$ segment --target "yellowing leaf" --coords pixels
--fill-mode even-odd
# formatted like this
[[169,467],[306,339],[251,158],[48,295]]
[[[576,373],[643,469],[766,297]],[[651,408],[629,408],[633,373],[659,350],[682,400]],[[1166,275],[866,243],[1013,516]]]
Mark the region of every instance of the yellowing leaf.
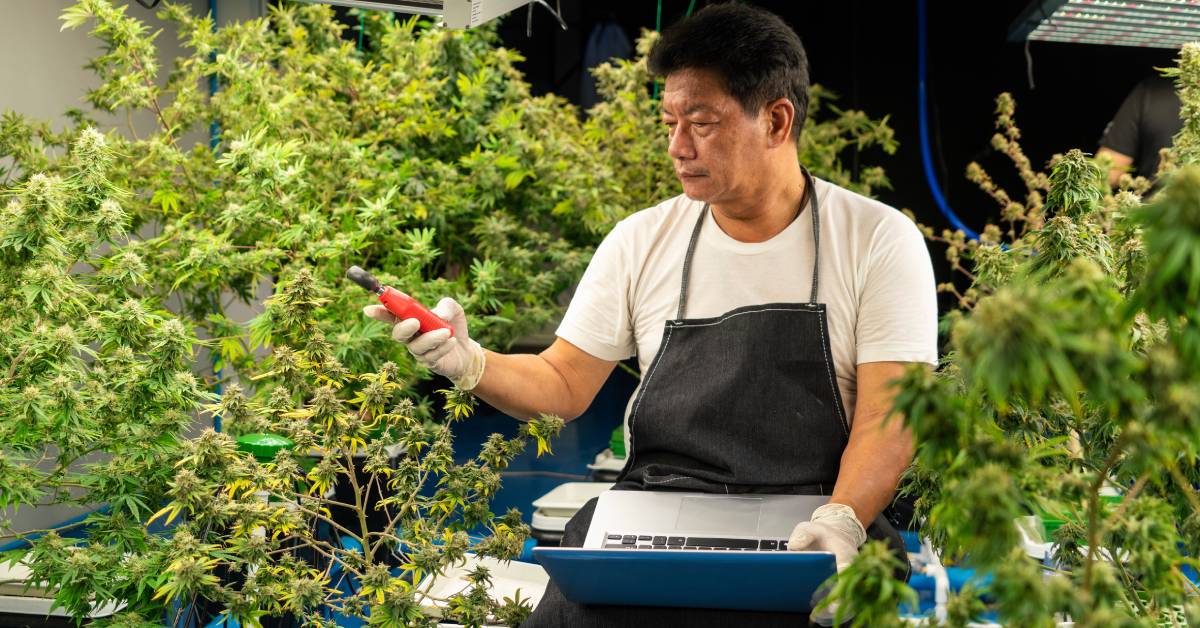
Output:
[[165,514],[170,514],[164,523],[169,525],[173,520],[180,513],[182,508],[179,504],[173,502],[156,512],[146,523],[148,525]]

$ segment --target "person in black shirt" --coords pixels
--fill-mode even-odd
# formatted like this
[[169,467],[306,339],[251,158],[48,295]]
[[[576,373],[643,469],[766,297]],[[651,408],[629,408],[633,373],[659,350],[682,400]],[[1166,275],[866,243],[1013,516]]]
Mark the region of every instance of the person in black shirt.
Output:
[[1129,172],[1153,180],[1159,167],[1161,149],[1170,147],[1174,136],[1182,127],[1180,112],[1181,105],[1173,82],[1168,78],[1156,75],[1147,78],[1138,84],[1125,99],[1114,118],[1105,129],[1097,156],[1106,155],[1114,166],[1109,172],[1110,185],[1116,186],[1122,173]]

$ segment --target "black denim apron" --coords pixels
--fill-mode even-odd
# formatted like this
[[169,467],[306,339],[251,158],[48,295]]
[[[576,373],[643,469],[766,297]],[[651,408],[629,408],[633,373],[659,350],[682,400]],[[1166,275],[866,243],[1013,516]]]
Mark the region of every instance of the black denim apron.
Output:
[[[667,321],[659,350],[645,376],[629,416],[630,454],[615,490],[681,490],[714,493],[830,494],[836,481],[849,431],[831,356],[825,305],[818,302],[819,246],[819,201],[812,177],[804,170],[815,246],[811,294],[808,303],[779,303],[741,307],[715,318],[686,319],[690,264],[709,209],[707,204],[696,222],[685,258],[677,317]],[[720,626],[807,625],[807,615],[792,613],[573,604],[551,583],[537,609],[522,626],[605,626]],[[593,499],[569,521],[561,545],[581,547],[596,504]],[[882,516],[868,529],[868,536],[888,539],[894,550],[904,551],[898,535]],[[654,585],[630,581],[630,587]]]

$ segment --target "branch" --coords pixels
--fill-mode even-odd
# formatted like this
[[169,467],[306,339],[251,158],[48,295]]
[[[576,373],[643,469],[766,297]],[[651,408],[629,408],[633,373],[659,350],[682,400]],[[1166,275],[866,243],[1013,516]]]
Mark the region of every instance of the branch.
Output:
[[1166,465],[1173,479],[1179,486],[1184,495],[1188,500],[1194,511],[1200,512],[1200,497],[1198,497],[1190,482],[1185,478],[1176,466],[1173,461],[1169,461]]
[[1085,568],[1085,579],[1084,586],[1085,592],[1090,594],[1091,580],[1096,550],[1098,543],[1098,527],[1099,492],[1108,478],[1110,472],[1115,467],[1121,456],[1125,447],[1131,439],[1130,433],[1127,429],[1121,435],[1113,447],[1104,465],[1097,475],[1090,488],[1088,514],[1088,550]]
[[1172,565],[1171,569],[1174,574],[1181,579],[1185,586],[1185,588],[1190,588],[1194,595],[1200,595],[1200,585],[1194,582],[1187,576],[1176,566]]
[[[397,510],[397,514],[390,519],[388,525],[388,529],[393,529],[398,523],[404,512],[407,512],[410,506],[419,513],[419,509],[416,508],[415,501],[420,495],[420,487],[425,486],[429,476],[430,470],[427,465],[421,468],[421,474],[416,485],[419,490],[414,490],[404,504]],[[442,431],[449,431],[449,423],[446,423]]]
[[1149,473],[1145,472],[1139,477],[1131,488],[1125,495],[1123,499],[1117,508],[1109,517],[1102,528],[1097,534],[1098,538],[1103,539],[1107,534],[1112,523],[1120,517],[1128,508],[1134,499],[1146,484],[1149,478]]
[[363,505],[362,495],[356,477],[356,471],[352,454],[344,448],[342,448],[344,457],[347,461],[347,468],[349,477],[354,491],[355,503],[355,509],[359,522],[361,530],[361,538],[363,545],[364,555],[368,563],[374,562],[373,557],[373,549],[368,541],[370,531]]
[[126,120],[130,135],[135,142],[141,141],[137,134],[132,121],[132,107],[126,107]]
[[970,309],[972,304],[970,302],[957,288],[952,282],[947,282],[943,284],[949,287],[948,291],[956,297],[961,307],[968,309]]
[[27,343],[16,356],[10,366],[5,378],[5,383],[10,382],[13,380],[17,366],[22,360],[29,350],[32,345]]
[[[82,519],[73,523],[58,527],[45,529],[35,529],[22,532],[15,532],[9,535],[0,535],[0,542],[7,539],[20,540],[26,540],[27,537],[44,535],[48,533],[71,529],[84,525],[86,520]],[[12,527],[5,526],[11,531]]]
[[355,533],[347,529],[331,519],[317,512],[314,512],[304,507],[297,503],[295,507],[300,511],[306,514],[317,518],[329,524],[336,529],[342,532],[351,538],[359,538]]
[[[339,552],[352,555],[357,553],[343,548],[334,547],[330,544],[316,541],[306,538],[293,536],[291,538],[297,541],[306,547],[311,548],[327,558],[331,561],[330,566],[335,562],[347,571],[353,574],[361,580],[363,576],[363,574],[349,565],[345,560],[337,556],[332,552]],[[296,549],[295,547],[279,549],[268,553],[269,555]],[[331,551],[327,552],[317,545],[318,542],[328,547]]]
[[1138,582],[1128,570],[1123,561],[1119,560],[1111,561],[1118,566],[1127,584],[1126,586],[1132,591],[1132,595],[1126,597],[1132,597],[1139,609],[1143,615],[1148,615],[1149,611],[1136,591]]
[[[353,505],[344,503],[339,501],[319,496],[303,494],[302,498],[308,500],[320,503],[324,505],[330,505],[345,508],[354,508]],[[301,494],[297,492],[293,492],[294,495],[300,496]]]
[[[159,105],[157,95],[151,96],[150,102],[157,118],[172,146],[177,148],[176,141]],[[140,60],[135,55],[131,55],[135,69],[144,76],[144,82],[152,93],[157,92],[157,85],[149,79],[149,76]]]

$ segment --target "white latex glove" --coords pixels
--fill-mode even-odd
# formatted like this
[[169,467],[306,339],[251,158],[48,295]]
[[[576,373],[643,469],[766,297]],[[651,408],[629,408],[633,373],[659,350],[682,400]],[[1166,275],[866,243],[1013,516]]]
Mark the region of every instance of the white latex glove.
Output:
[[485,367],[485,355],[481,346],[469,337],[466,317],[463,308],[453,298],[445,297],[430,311],[451,325],[453,337],[448,330],[441,329],[418,335],[420,323],[414,318],[400,320],[381,305],[366,306],[363,311],[366,316],[393,325],[392,337],[397,341],[405,344],[418,363],[440,375],[447,377],[461,390],[472,390],[478,383]]
[[[794,529],[789,540],[788,547],[789,551],[826,551],[834,554],[837,569],[840,573],[857,556],[860,546],[866,541],[866,531],[851,507],[843,504],[829,503],[816,508],[809,521],[799,523]],[[832,626],[837,610],[836,605],[831,605],[811,614],[810,621],[822,626]],[[812,602],[814,607],[828,594],[829,590],[823,587],[817,591]],[[844,615],[842,619],[851,619]]]

